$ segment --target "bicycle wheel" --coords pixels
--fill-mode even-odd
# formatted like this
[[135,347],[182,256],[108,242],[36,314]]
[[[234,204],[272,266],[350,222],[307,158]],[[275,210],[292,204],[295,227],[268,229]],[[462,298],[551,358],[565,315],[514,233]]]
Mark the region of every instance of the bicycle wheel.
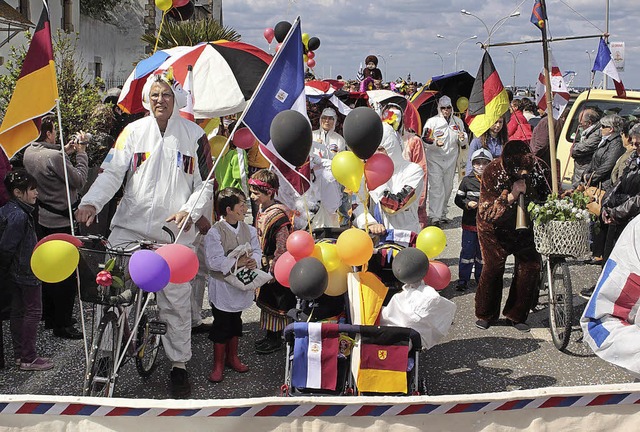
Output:
[[109,311],[103,317],[100,322],[94,342],[91,349],[89,371],[85,378],[83,393],[84,396],[91,396],[112,397],[117,379],[114,369],[117,359],[118,320],[117,316],[113,311]]
[[563,350],[569,342],[572,328],[573,310],[573,295],[570,275],[568,266],[564,260],[554,262],[551,260],[546,264],[551,266],[551,279],[548,284],[549,286],[549,324],[553,342],[558,350]]
[[154,298],[152,299],[144,312],[136,330],[136,341],[135,345],[136,349],[135,360],[136,368],[138,372],[143,378],[147,378],[152,374],[156,367],[156,360],[159,350],[161,342],[160,334],[157,331],[154,324],[158,322],[158,308]]

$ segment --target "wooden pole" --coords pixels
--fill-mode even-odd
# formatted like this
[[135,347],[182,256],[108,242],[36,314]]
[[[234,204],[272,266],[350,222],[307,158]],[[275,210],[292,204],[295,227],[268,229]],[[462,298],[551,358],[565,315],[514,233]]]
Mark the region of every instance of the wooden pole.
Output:
[[[550,78],[551,74],[549,68],[549,58],[547,32],[547,21],[546,19],[542,31],[543,51],[545,86],[545,90],[547,105],[548,126],[549,140],[550,161],[551,165],[552,191],[553,195],[558,193],[558,182],[556,164],[556,150],[555,129],[553,113],[552,95]],[[546,10],[546,4],[545,0],[541,0],[541,4],[543,16],[547,17]]]

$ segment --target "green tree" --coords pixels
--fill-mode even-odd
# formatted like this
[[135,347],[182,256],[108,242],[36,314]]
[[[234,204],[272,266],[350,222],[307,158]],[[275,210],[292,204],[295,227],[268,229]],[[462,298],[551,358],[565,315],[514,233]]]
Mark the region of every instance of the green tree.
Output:
[[[207,18],[193,21],[190,20],[178,22],[165,18],[158,41],[157,49],[165,49],[177,46],[193,46],[201,42],[207,42],[219,40],[239,41],[241,37],[234,29],[222,26],[215,20],[211,18]],[[153,48],[156,44],[156,33],[147,33],[142,36],[142,41],[148,44]]]
[[[62,128],[65,138],[80,130],[92,130],[96,120],[91,114],[95,106],[101,101],[100,88],[103,84],[100,79],[93,83],[89,77],[87,69],[77,51],[78,34],[68,34],[58,30],[53,39],[53,46],[62,121]],[[8,72],[0,77],[0,115],[3,117],[14,90],[29,45],[17,47],[12,47],[5,65]],[[27,32],[27,41],[31,41],[31,34]]]

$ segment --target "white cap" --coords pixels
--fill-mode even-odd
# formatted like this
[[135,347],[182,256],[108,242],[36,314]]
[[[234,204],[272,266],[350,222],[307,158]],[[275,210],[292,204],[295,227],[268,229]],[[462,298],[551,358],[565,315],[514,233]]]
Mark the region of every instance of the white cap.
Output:
[[485,159],[489,161],[493,161],[493,157],[490,152],[490,151],[484,148],[480,148],[473,153],[471,159],[472,162],[477,159]]
[[443,97],[442,95],[438,101],[438,107],[447,107],[452,106],[452,104],[451,100],[448,96],[444,95]]
[[337,119],[337,115],[335,110],[333,108],[327,107],[322,111],[321,116],[332,117],[335,119]]

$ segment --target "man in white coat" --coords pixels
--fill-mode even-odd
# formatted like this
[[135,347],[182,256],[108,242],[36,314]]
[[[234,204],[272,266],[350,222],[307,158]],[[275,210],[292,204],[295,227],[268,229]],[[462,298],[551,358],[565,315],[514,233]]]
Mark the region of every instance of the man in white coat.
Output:
[[[78,221],[89,225],[126,179],[124,194],[111,223],[110,244],[115,245],[143,239],[151,239],[162,243],[168,241],[161,228],[168,222],[175,222],[179,228],[186,223],[186,228],[191,225],[191,221],[199,219],[206,203],[212,196],[212,182],[205,182],[211,163],[209,144],[203,130],[193,122],[181,118],[178,110],[186,105],[186,94],[169,72],[158,75],[151,75],[143,90],[143,104],[152,114],[130,124],[123,131],[102,164],[103,170],[82,200],[76,215]],[[163,339],[163,347],[168,358],[172,363],[170,378],[171,396],[175,398],[187,397],[192,392],[185,363],[191,359],[191,287],[189,283],[179,284],[170,284],[156,295],[161,320],[167,323],[167,332]],[[193,229],[180,236],[179,243],[191,246],[195,237]],[[188,212],[193,208],[191,218],[187,220]]]
[[437,226],[447,222],[447,204],[452,192],[457,160],[460,147],[467,146],[468,138],[462,120],[454,115],[451,100],[448,96],[442,96],[438,102],[438,114],[426,121],[422,138],[427,144],[426,152],[427,166],[429,177],[428,199],[430,224]]

